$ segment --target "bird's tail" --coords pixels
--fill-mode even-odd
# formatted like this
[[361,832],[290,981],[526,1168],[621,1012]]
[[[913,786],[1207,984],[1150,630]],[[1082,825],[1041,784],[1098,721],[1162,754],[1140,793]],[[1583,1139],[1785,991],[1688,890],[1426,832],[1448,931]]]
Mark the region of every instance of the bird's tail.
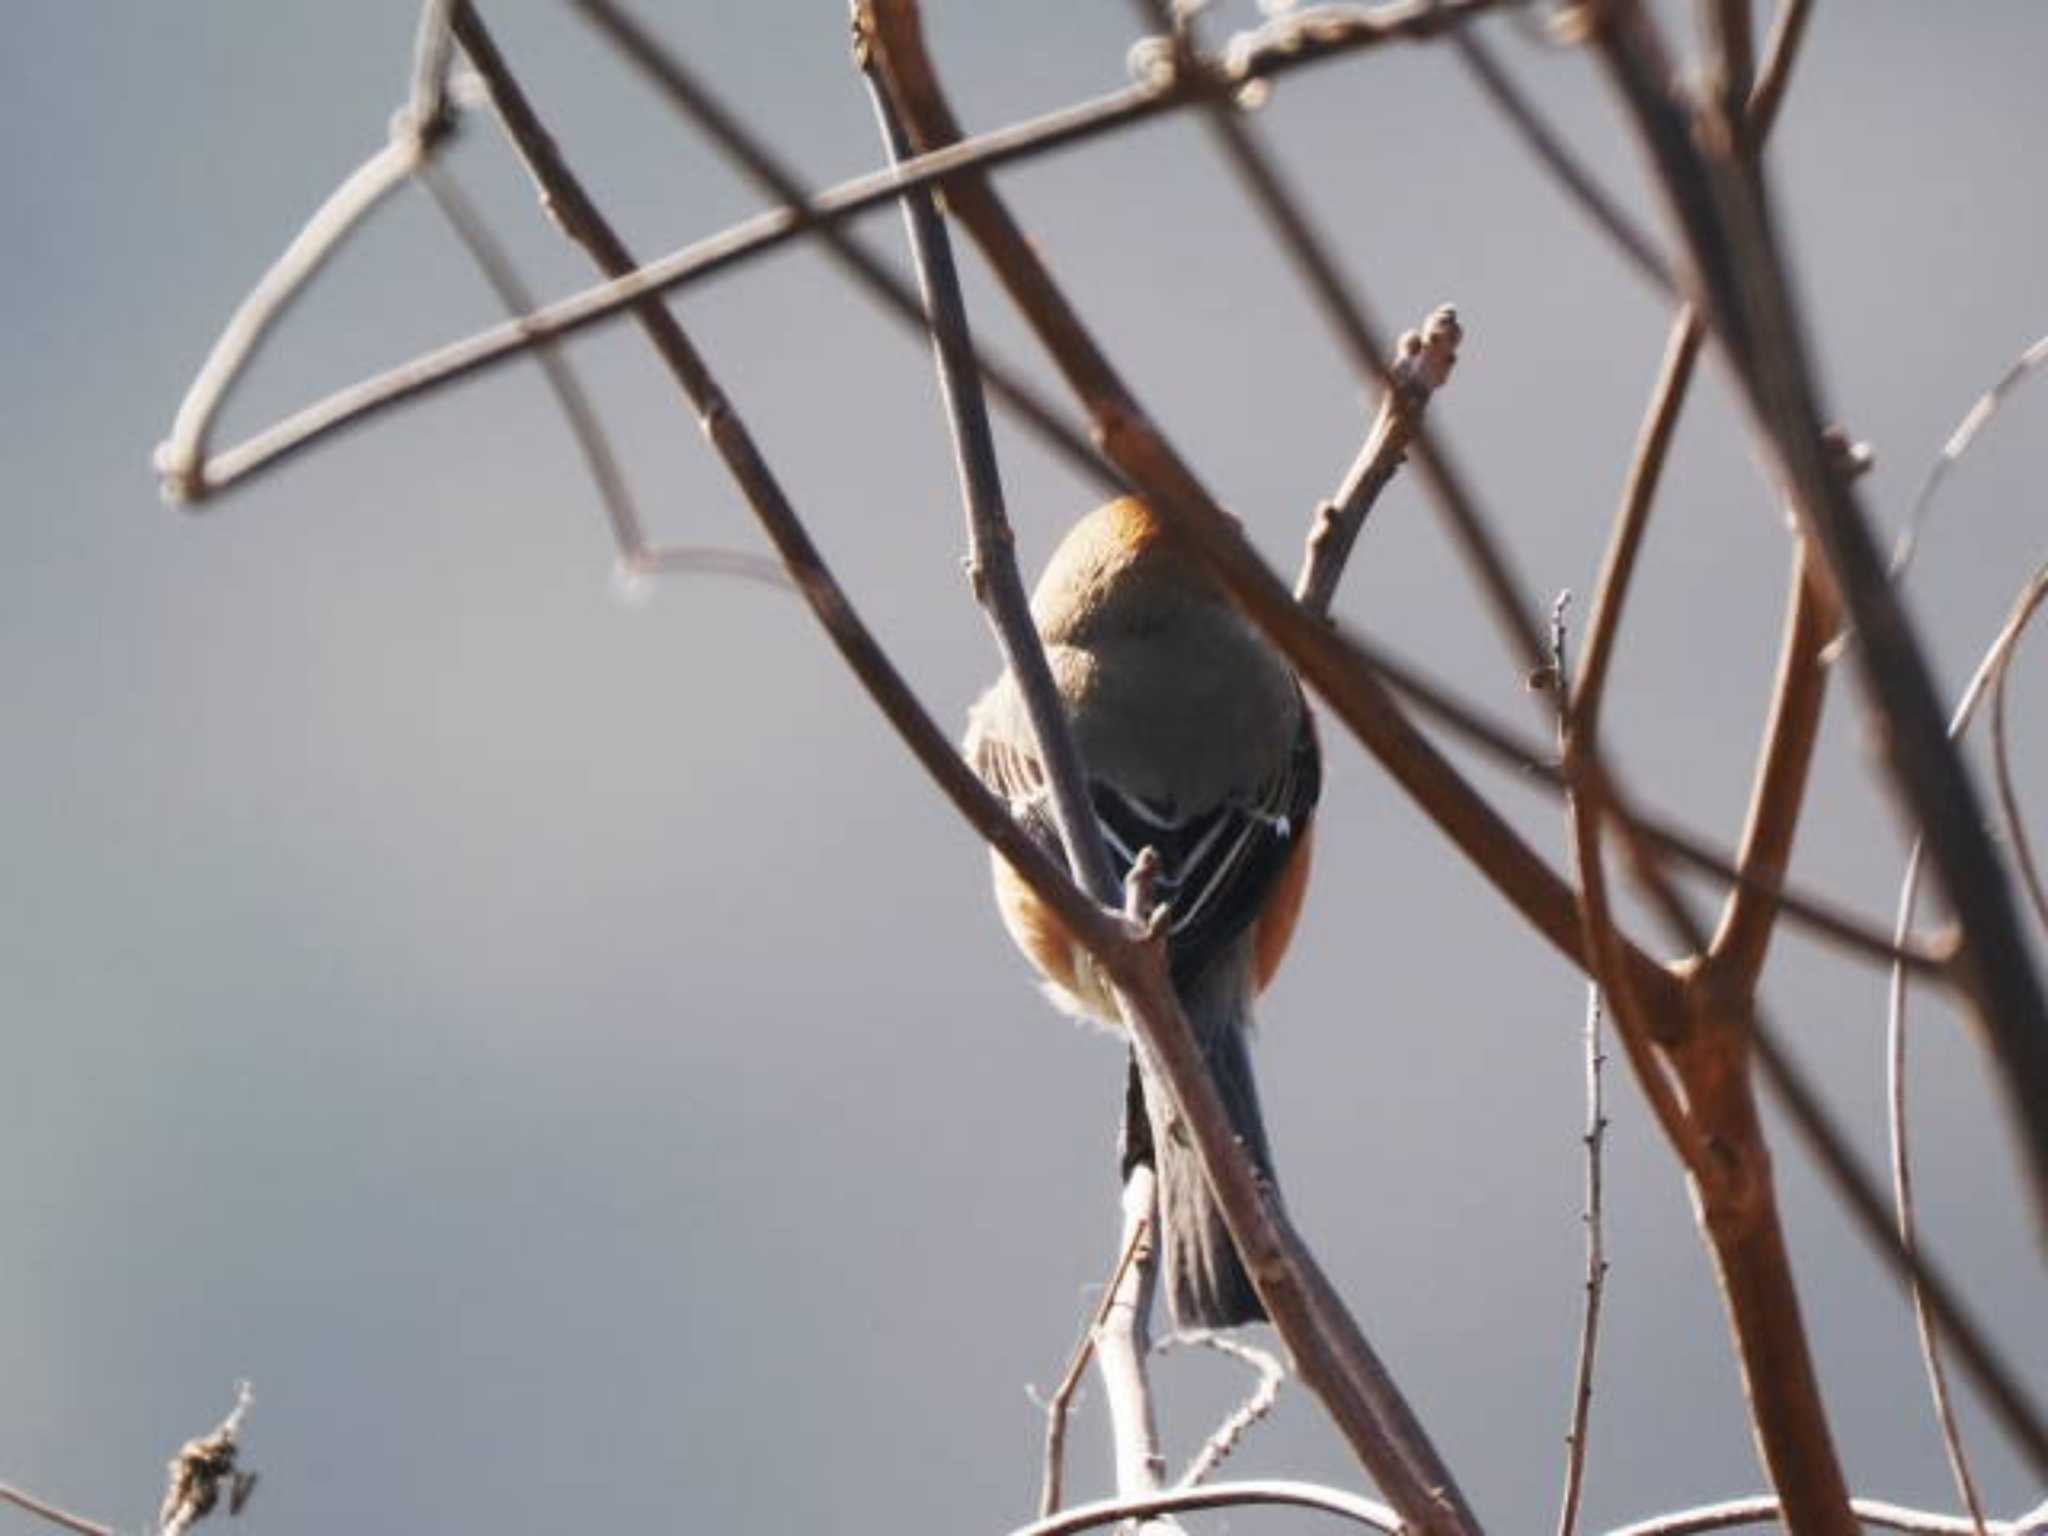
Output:
[[[1267,1314],[1251,1284],[1185,1128],[1165,1125],[1163,1092],[1146,1093],[1157,1177],[1165,1284],[1176,1328],[1182,1331],[1227,1328],[1265,1320]],[[1226,954],[1183,991],[1182,1000],[1233,1129],[1261,1178],[1270,1178],[1272,1165],[1253,1079],[1248,1038],[1251,986],[1249,966]]]

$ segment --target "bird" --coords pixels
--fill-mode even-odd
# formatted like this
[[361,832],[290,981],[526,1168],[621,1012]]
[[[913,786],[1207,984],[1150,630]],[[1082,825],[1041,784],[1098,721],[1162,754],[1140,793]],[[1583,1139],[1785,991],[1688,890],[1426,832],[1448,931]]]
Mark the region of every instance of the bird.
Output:
[[[1292,666],[1236,604],[1192,549],[1143,499],[1123,496],[1083,516],[1060,541],[1032,594],[1031,612],[1086,778],[1086,794],[1119,881],[1148,847],[1155,852],[1169,974],[1234,1131],[1264,1181],[1274,1173],[1249,1053],[1254,998],[1270,981],[1290,943],[1306,895],[1322,773],[1314,718]],[[1160,1093],[1135,1073],[1125,1138],[1148,1146],[1158,1179],[1162,1277],[1177,1332],[1196,1333],[1251,1324],[1266,1317],[1186,1134],[1168,1123]],[[972,769],[1054,859],[1064,857],[1023,699],[1008,670],[972,705],[962,752]],[[996,908],[1009,937],[1037,971],[1045,993],[1065,1013],[1120,1029],[1114,1001],[1061,922],[996,852],[991,855]]]

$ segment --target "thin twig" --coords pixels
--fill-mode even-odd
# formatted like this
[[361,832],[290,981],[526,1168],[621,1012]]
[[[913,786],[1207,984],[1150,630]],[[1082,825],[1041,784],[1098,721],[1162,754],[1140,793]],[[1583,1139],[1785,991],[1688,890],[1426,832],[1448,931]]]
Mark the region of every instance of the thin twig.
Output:
[[1209,1437],[1175,1486],[1184,1488],[1204,1483],[1236,1449],[1245,1434],[1272,1412],[1287,1373],[1281,1361],[1275,1354],[1221,1334],[1209,1333],[1194,1339],[1195,1344],[1225,1355],[1251,1368],[1256,1378],[1252,1391]]
[[83,1536],[116,1536],[114,1529],[71,1513],[4,1482],[0,1482],[0,1501],[12,1504],[30,1514]]
[[207,1435],[188,1441],[168,1464],[166,1490],[158,1516],[158,1536],[180,1536],[215,1508],[226,1483],[232,1513],[238,1513],[255,1481],[255,1474],[238,1470],[239,1436],[253,1397],[248,1381],[238,1384],[236,1403],[220,1424]]
[[1599,1324],[1608,1262],[1605,1256],[1603,1220],[1603,1152],[1608,1123],[1604,1110],[1602,1070],[1605,1059],[1601,1049],[1601,995],[1597,984],[1588,983],[1585,1036],[1587,1121],[1583,1137],[1586,1165],[1585,1193],[1586,1265],[1583,1308],[1568,1432],[1566,1474],[1557,1529],[1558,1536],[1574,1536],[1582,1491]]
[[1057,1511],[1064,1499],[1064,1444],[1072,1400],[1095,1349],[1097,1335],[1115,1300],[1127,1273],[1151,1233],[1150,1215],[1133,1224],[1123,1239],[1119,1255],[1099,1301],[1086,1322],[1061,1379],[1045,1402],[1046,1428],[1043,1477],[1039,1511],[1041,1518]]
[[1610,197],[1547,124],[1482,39],[1477,28],[1465,27],[1451,31],[1450,41],[1475,78],[1534,153],[1593,223],[1603,231],[1651,288],[1668,297],[1676,295],[1676,284],[1664,259],[1633,219]]
[[[1166,1463],[1155,1416],[1149,1376],[1150,1318],[1156,1295],[1159,1245],[1151,1236],[1158,1229],[1157,1178],[1152,1163],[1134,1163],[1122,1188],[1121,1207],[1126,1250],[1130,1256],[1105,1297],[1101,1320],[1096,1328],[1094,1358],[1103,1385],[1105,1410],[1110,1421],[1117,1496],[1140,1497],[1157,1492],[1163,1485]],[[1170,1521],[1160,1531],[1178,1531]]]
[[453,0],[423,0],[416,31],[411,82],[406,110],[414,125],[439,123],[446,110],[447,81],[452,51],[450,16]]
[[[1909,979],[1902,968],[1894,968],[1890,981],[1887,1036],[1888,1120],[1895,1217],[1899,1241],[1905,1252],[1918,1254],[1917,1218],[1909,1149],[1905,1069]],[[1985,1520],[1983,1505],[1955,1417],[1949,1383],[1924,1288],[1916,1276],[1909,1285],[1922,1359],[1945,1452],[1962,1501],[1981,1530]],[[2028,620],[2048,591],[2048,566],[2043,566],[2021,592],[2012,611],[1967,684],[1949,722],[1949,735],[1960,741],[1994,676],[2000,675]],[[1896,932],[1910,931],[1918,896],[1923,847],[1917,839],[1909,853],[1900,894]]]
[[1311,612],[1327,615],[1357,537],[1379,498],[1405,461],[1413,430],[1436,390],[1449,380],[1463,335],[1454,308],[1444,304],[1431,313],[1419,331],[1405,332],[1399,340],[1379,408],[1365,442],[1333,501],[1322,503],[1313,519],[1295,589],[1297,600]]
[[1295,1507],[1319,1511],[1392,1536],[1404,1536],[1400,1516],[1386,1506],[1334,1488],[1287,1480],[1249,1480],[1238,1482],[1175,1488],[1140,1498],[1118,1499],[1074,1506],[1058,1514],[1012,1530],[1007,1536],[1070,1536],[1126,1521],[1197,1510],[1252,1506]]
[[[1829,672],[1824,656],[1836,619],[1827,590],[1813,566],[1811,551],[1803,536],[1795,535],[1787,609],[1773,698],[1755,773],[1738,862],[1746,880],[1731,888],[1704,963],[1719,969],[1717,984],[1742,993],[1753,992],[1764,965],[1780,910],[1774,893],[1785,881],[1818,738]],[[1866,472],[1872,460],[1868,450],[1837,433],[1831,439],[1841,474],[1852,476]]]
[[[550,344],[537,348],[534,355],[584,459],[609,522],[619,557],[630,569],[639,565],[647,549],[642,522],[621,468],[603,426],[576,373],[558,345]],[[453,176],[430,163],[419,168],[421,182],[506,309],[513,316],[532,310],[534,301],[506,251]]]
[[[1990,733],[1995,786],[2016,863],[2039,922],[2048,930],[2048,899],[2022,809],[2013,782],[2007,731],[2007,682],[2018,636],[2016,631],[2013,643],[2003,650],[1994,668]],[[2022,631],[2032,614],[2031,606],[2018,625]]]
[[[1584,1032],[1586,1125],[1582,1138],[1586,1162],[1584,1224],[1586,1236],[1586,1272],[1583,1307],[1566,1441],[1567,1456],[1556,1536],[1573,1536],[1582,1493],[1599,1325],[1607,1267],[1604,1248],[1603,1153],[1607,1125],[1603,1094],[1601,1038],[1602,994],[1597,982],[1588,983]],[[1571,594],[1567,589],[1558,596],[1552,610],[1549,685],[1560,695],[1558,714],[1561,745],[1569,753],[1574,705],[1570,698],[1567,612]]]
[[1895,544],[1889,567],[1894,582],[1902,577],[1914,558],[1937,492],[1952,468],[2014,392],[2029,377],[2048,366],[2048,334],[2035,340],[1993,385],[1969,409],[1950,436],[1918,490],[1911,509]]
[[432,134],[401,130],[335,189],[238,306],[195,378],[179,408],[168,439],[156,449],[154,461],[167,499],[196,503],[239,476],[239,470],[220,468],[207,457],[207,437],[230,391],[266,337],[304,287],[373,208],[407,179],[431,148]]
[[[929,321],[936,366],[954,448],[967,525],[969,579],[1026,712],[1053,819],[1075,880],[1101,903],[1116,901],[1116,877],[1088,794],[1086,771],[1034,622],[1017,562],[973,340],[951,245],[930,189],[922,188],[904,196],[901,205],[925,311]],[[858,1],[854,5],[856,61],[867,81],[890,164],[898,166],[911,154],[909,140],[860,29]]]
[[[1395,388],[1382,330],[1356,286],[1346,279],[1328,238],[1317,228],[1305,202],[1239,112],[1227,76],[1194,48],[1191,27],[1175,27],[1169,0],[1133,0],[1171,36],[1171,47],[1159,56],[1171,77],[1195,81],[1207,124],[1224,157],[1306,286],[1361,380]],[[1543,647],[1525,592],[1500,541],[1493,536],[1459,469],[1436,433],[1419,419],[1411,425],[1411,448],[1417,469],[1489,605],[1490,612],[1519,666],[1527,673],[1542,665]]]
[[782,563],[771,557],[747,551],[704,545],[649,545],[631,559],[621,559],[616,568],[616,588],[620,596],[631,603],[642,598],[649,576],[717,576],[737,578],[801,596],[798,586]]
[[[1085,896],[1031,839],[960,758],[948,735],[938,728],[852,605],[825,563],[745,427],[673,315],[657,301],[638,304],[635,315],[684,392],[719,456],[768,533],[792,578],[858,680],[944,795],[1083,943],[1107,953],[1126,945],[1121,919]],[[630,269],[633,257],[596,207],[563,158],[468,0],[458,0],[452,22],[457,37],[558,220],[602,268]]]

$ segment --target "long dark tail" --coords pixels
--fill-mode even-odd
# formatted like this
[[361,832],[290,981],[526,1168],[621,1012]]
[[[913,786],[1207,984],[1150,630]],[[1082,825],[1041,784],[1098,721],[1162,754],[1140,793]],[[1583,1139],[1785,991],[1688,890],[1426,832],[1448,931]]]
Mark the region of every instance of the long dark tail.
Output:
[[[1153,1163],[1157,1173],[1165,1286],[1177,1330],[1219,1329],[1263,1321],[1267,1314],[1252,1287],[1185,1129],[1165,1124],[1163,1092],[1145,1093]],[[1183,990],[1183,1004],[1198,1038],[1232,1126],[1261,1176],[1270,1178],[1272,1165],[1254,1082],[1246,1032],[1250,1022],[1248,958],[1226,953]]]

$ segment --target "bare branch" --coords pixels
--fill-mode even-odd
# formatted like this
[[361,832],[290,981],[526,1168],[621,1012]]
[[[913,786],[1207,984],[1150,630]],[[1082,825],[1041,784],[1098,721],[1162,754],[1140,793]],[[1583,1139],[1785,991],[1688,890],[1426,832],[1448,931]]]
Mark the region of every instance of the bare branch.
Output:
[[1675,298],[1677,286],[1662,255],[1636,224],[1601,187],[1535,109],[1474,28],[1464,27],[1450,33],[1451,42],[1476,79],[1544,166],[1653,289]]
[[1196,1344],[1227,1356],[1249,1367],[1256,1377],[1252,1391],[1206,1441],[1177,1484],[1180,1488],[1197,1485],[1209,1478],[1236,1449],[1248,1431],[1272,1412],[1286,1376],[1285,1367],[1276,1355],[1221,1334],[1210,1333],[1194,1340]]
[[[636,567],[647,548],[642,523],[615,453],[577,374],[557,344],[538,346],[534,354],[590,473],[607,516],[621,560]],[[532,309],[534,301],[505,250],[453,177],[431,164],[421,167],[420,180],[509,313],[518,316]]]
[[117,1536],[112,1527],[102,1525],[71,1513],[8,1484],[0,1481],[0,1502],[9,1503],[29,1513],[53,1524],[84,1536]]
[[[1038,156],[1176,109],[1192,99],[1187,93],[1143,83],[921,156],[898,171],[879,171],[851,179],[807,204],[801,214],[772,210],[510,323],[438,348],[314,402],[216,455],[205,454],[206,432],[227,390],[283,307],[369,206],[407,177],[411,163],[390,145],[334,194],[240,309],[193,385],[156,463],[166,496],[197,503],[385,409],[509,360],[533,345],[601,323],[659,293],[676,289],[969,166],[990,166]],[[1283,44],[1248,46],[1232,77],[1242,86],[1310,61],[1398,40],[1426,38],[1497,5],[1502,0],[1400,0],[1361,12],[1327,38],[1301,35]],[[1043,406],[1018,375],[983,361],[983,374],[998,398],[1071,462],[1090,468],[1094,459],[1083,438]]]
[[1175,1488],[1142,1498],[1112,1500],[1071,1507],[1059,1514],[1013,1530],[1008,1536],[1069,1536],[1130,1520],[1139,1520],[1158,1515],[1210,1509],[1251,1506],[1295,1507],[1319,1511],[1392,1536],[1404,1536],[1400,1516],[1385,1506],[1330,1487],[1286,1480],[1258,1480]]
[[158,1517],[158,1536],[180,1536],[214,1509],[226,1483],[232,1511],[239,1512],[254,1481],[254,1475],[237,1469],[240,1430],[253,1398],[248,1382],[238,1384],[236,1404],[211,1433],[187,1442],[168,1465],[167,1486]]
[[1433,394],[1448,381],[1463,334],[1453,307],[1443,304],[1428,317],[1420,331],[1405,332],[1399,340],[1379,409],[1367,438],[1333,501],[1321,504],[1313,520],[1295,590],[1296,599],[1311,612],[1327,615],[1357,537],[1378,499],[1404,463],[1413,431]]
[[[1774,892],[1784,882],[1818,737],[1828,675],[1825,652],[1836,621],[1825,587],[1811,567],[1810,548],[1801,537],[1795,541],[1788,606],[1773,701],[1757,766],[1738,864],[1746,879],[1731,889],[1705,963],[1721,968],[1720,984],[1753,991],[1764,964],[1779,911]],[[1841,474],[1863,473],[1872,461],[1866,448],[1852,447],[1844,437],[1834,440]]]
[[[1117,1260],[1099,1302],[1088,1319],[1060,1381],[1045,1403],[1047,1424],[1044,1452],[1044,1466],[1039,1513],[1041,1518],[1057,1511],[1063,1502],[1065,1435],[1073,1397],[1095,1349],[1098,1334],[1110,1310],[1118,1301],[1128,1273],[1148,1244],[1153,1220],[1149,1212],[1128,1225]],[[1126,1209],[1135,1203],[1127,1187],[1125,1201]]]
[[177,413],[168,440],[157,447],[154,462],[168,500],[195,503],[238,476],[240,471],[219,468],[207,459],[207,440],[212,424],[232,388],[263,341],[306,284],[379,201],[406,180],[430,150],[432,137],[404,127],[335,189],[239,305],[193,381]]
[[454,0],[424,0],[417,25],[411,82],[406,110],[413,125],[439,124],[445,114],[447,81],[452,50],[449,18]]
[[2031,592],[2031,601],[2014,630],[2013,641],[2002,649],[1993,671],[1990,729],[1995,785],[2015,860],[2038,919],[2048,930],[2048,899],[2021,806],[2013,784],[2007,732],[2007,686],[2011,659],[2020,636],[2040,599],[2042,589],[2036,583]]
[[[1172,46],[1165,56],[1172,76],[1194,82],[1217,144],[1286,255],[1304,281],[1361,380],[1396,388],[1380,328],[1354,285],[1346,279],[1326,237],[1316,227],[1306,205],[1236,109],[1226,73],[1217,72],[1194,48],[1190,29],[1173,29],[1167,0],[1135,0],[1172,32]],[[1541,666],[1544,646],[1522,587],[1499,540],[1495,538],[1447,450],[1419,418],[1411,427],[1411,445],[1418,473],[1427,485],[1519,666],[1526,672]],[[1122,405],[1132,405],[1127,390]]]
[[1713,110],[1677,95],[1653,27],[1638,2],[1599,7],[1594,42],[1633,118],[1670,211],[1685,237],[1699,301],[1727,352],[1759,434],[1791,492],[1805,531],[1824,554],[1831,586],[1854,625],[1865,692],[1886,727],[1881,736],[1895,785],[1926,836],[1934,867],[1965,931],[1959,971],[1995,1062],[2016,1125],[2040,1217],[2048,1220],[2048,1001],[2023,940],[2009,881],[1990,843],[1978,794],[1948,741],[1924,655],[1880,561],[1863,510],[1827,460],[1820,424],[1824,419],[1780,252],[1754,165],[1740,154]]
[[[704,362],[667,308],[651,300],[636,307],[637,318],[688,398],[707,436],[774,543],[798,588],[859,681],[945,796],[1082,942],[1104,954],[1126,947],[1121,921],[1088,898],[1051,862],[960,758],[862,621],[820,555],[776,479]],[[633,257],[595,206],[553,143],[469,1],[458,0],[452,22],[457,37],[563,226],[607,269],[631,269]]]
[[1947,475],[2018,387],[2034,374],[2048,366],[2048,334],[2034,341],[2004,374],[1971,407],[1950,436],[1919,489],[1892,553],[1890,569],[1894,582],[1903,576],[1915,555],[1937,493]]
[[[1603,1151],[1607,1125],[1603,1096],[1601,1036],[1602,993],[1596,981],[1588,984],[1584,1032],[1585,1052],[1586,1126],[1582,1137],[1586,1160],[1584,1223],[1586,1235],[1586,1272],[1583,1310],[1566,1440],[1567,1458],[1556,1536],[1574,1536],[1582,1491],[1598,1334],[1606,1272],[1603,1218]],[[1571,594],[1565,590],[1554,602],[1551,629],[1550,685],[1560,695],[1559,724],[1561,742],[1569,759],[1574,708],[1568,694],[1570,676],[1566,614]]]
[[[1118,1497],[1139,1497],[1159,1491],[1166,1467],[1153,1409],[1148,1367],[1150,1352],[1149,1320],[1156,1293],[1158,1245],[1152,1235],[1157,1230],[1157,1176],[1149,1162],[1133,1165],[1123,1188],[1122,1207],[1126,1260],[1106,1294],[1095,1334],[1095,1358],[1111,1425]],[[1041,1507],[1041,1516],[1052,1514],[1052,1508]],[[1178,1529],[1168,1522],[1161,1530]]]
[[[1073,878],[1100,903],[1116,901],[1116,878],[1088,795],[1086,773],[1030,611],[1029,600],[1018,568],[970,326],[949,239],[929,188],[907,193],[901,204],[930,331],[966,511],[969,584],[986,615],[1006,667],[1023,702],[1047,788],[1049,805]],[[868,81],[886,152],[898,167],[911,153],[908,138],[860,29],[859,5],[854,0],[855,59]]]

